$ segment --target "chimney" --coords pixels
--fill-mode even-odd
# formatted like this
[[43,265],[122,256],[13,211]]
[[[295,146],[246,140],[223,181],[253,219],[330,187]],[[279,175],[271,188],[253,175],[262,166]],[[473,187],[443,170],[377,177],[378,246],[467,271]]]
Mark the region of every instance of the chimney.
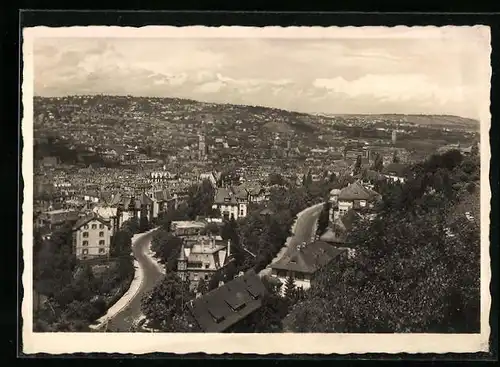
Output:
[[228,239],[227,252],[227,256],[228,260],[231,254],[230,250],[231,248],[231,241],[232,240]]

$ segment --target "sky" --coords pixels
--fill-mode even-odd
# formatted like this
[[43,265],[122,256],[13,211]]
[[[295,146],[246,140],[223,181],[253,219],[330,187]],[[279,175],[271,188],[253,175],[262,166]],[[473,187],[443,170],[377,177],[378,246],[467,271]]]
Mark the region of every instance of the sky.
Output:
[[249,33],[247,37],[94,37],[38,37],[33,43],[34,94],[41,96],[58,96],[84,94],[103,94],[189,98],[202,101],[266,106],[311,113],[345,114],[384,113],[450,114],[465,117],[478,118],[478,106],[484,104],[485,88],[489,88],[489,76],[483,72],[489,65],[489,49],[485,53],[485,44],[474,37],[391,37],[387,36],[373,37],[260,37]]

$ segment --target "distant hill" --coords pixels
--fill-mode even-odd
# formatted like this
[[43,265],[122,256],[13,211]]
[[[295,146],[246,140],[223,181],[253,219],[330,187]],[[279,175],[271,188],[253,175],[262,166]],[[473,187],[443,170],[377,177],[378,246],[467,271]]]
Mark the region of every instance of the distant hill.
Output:
[[[87,123],[108,121],[110,125],[129,119],[133,119],[131,111],[142,112],[137,124],[153,125],[164,123],[167,119],[170,123],[181,124],[187,123],[198,125],[203,121],[210,120],[221,122],[225,127],[220,128],[230,130],[235,126],[236,121],[249,131],[264,131],[272,133],[291,133],[306,134],[315,133],[320,134],[324,132],[325,120],[333,119],[338,120],[354,119],[358,120],[358,126],[363,127],[363,120],[381,119],[387,122],[407,122],[422,126],[466,128],[473,130],[479,130],[479,121],[458,116],[440,115],[368,114],[310,114],[299,112],[259,106],[212,103],[178,98],[145,97],[96,95],[92,96],[72,96],[57,98],[34,97],[35,116],[45,115],[52,111],[54,116],[59,120],[61,113],[78,114],[84,117],[82,123]],[[165,109],[170,111],[168,115],[162,114]]]
[[327,117],[360,118],[378,118],[390,121],[402,121],[419,125],[459,126],[473,128],[479,128],[480,121],[473,119],[450,115],[435,115],[411,114],[407,115],[403,114],[318,114],[318,115]]

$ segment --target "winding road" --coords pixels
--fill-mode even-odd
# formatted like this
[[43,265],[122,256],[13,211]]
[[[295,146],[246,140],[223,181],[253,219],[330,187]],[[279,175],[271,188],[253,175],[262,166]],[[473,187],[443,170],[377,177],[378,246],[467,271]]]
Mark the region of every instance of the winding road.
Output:
[[[293,235],[289,237],[283,247],[269,265],[277,261],[287,254],[293,253],[298,248],[296,247],[304,242],[311,242],[315,234],[316,223],[323,206],[323,202],[312,206],[305,209],[297,215],[297,219],[292,228]],[[267,267],[258,274],[262,276],[271,274],[271,268]]]
[[128,332],[135,322],[140,319],[142,315],[141,308],[141,300],[143,295],[153,288],[158,279],[163,275],[160,268],[148,254],[150,245],[154,232],[155,231],[144,234],[133,243],[132,248],[133,254],[142,270],[142,281],[137,292],[133,296],[132,298],[124,308],[109,320],[106,327],[111,331]]

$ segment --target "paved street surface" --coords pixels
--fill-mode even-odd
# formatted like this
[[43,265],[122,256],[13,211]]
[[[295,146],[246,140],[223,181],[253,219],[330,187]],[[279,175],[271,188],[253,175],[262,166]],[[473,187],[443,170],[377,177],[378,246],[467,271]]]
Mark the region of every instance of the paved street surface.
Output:
[[302,215],[298,217],[296,223],[293,236],[289,240],[289,245],[286,252],[287,254],[291,253],[304,241],[308,243],[310,242],[314,235],[314,231],[316,222],[322,209],[322,204],[310,207],[303,211]]
[[[322,204],[317,204],[306,209],[298,215],[293,231],[293,235],[287,239],[286,243],[273,260],[273,264],[286,254],[290,254],[296,249],[298,245],[305,241],[309,243],[314,233],[315,225],[322,208]],[[271,269],[267,267],[259,272],[259,276],[270,275]]]
[[155,283],[162,275],[161,271],[147,254],[149,245],[151,241],[154,232],[151,232],[138,239],[133,246],[133,253],[143,270],[144,274],[144,278],[139,290],[136,295],[127,306],[108,322],[108,329],[116,331],[128,332],[136,319],[137,320],[142,316],[141,309],[140,310],[142,296],[154,287]]

